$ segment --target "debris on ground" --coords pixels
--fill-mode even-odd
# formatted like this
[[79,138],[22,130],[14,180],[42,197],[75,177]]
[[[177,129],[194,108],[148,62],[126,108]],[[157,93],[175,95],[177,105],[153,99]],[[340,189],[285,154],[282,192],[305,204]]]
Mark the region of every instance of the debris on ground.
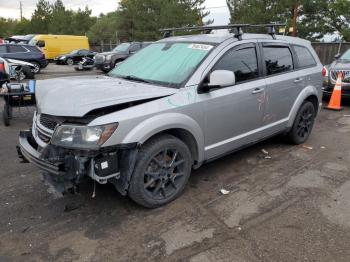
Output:
[[67,204],[66,206],[65,204],[64,212],[70,212],[80,208],[84,205],[80,204]]
[[226,195],[230,193],[230,191],[223,188],[220,190],[221,194]]
[[268,155],[267,155],[263,158],[266,159],[272,159],[272,157]]
[[28,231],[31,227],[32,226],[28,226],[21,231],[23,233],[24,233]]
[[319,147],[322,149],[323,149],[327,148],[324,146]]
[[311,146],[303,145],[302,147],[309,150],[312,150],[314,148]]
[[350,117],[350,115],[344,115],[344,117]]
[[269,153],[267,150],[263,149],[262,148],[261,152],[266,155],[270,154]]

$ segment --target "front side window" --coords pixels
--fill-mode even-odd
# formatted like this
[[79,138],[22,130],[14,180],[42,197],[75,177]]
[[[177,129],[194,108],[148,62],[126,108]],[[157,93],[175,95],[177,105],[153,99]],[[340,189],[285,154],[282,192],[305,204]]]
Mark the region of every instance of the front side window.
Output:
[[209,53],[213,46],[208,44],[171,42],[155,43],[148,46],[126,60],[109,73],[109,76],[130,79],[132,79],[172,87],[180,87],[183,82],[189,77]]
[[10,46],[9,47],[9,52],[12,53],[26,52],[26,49],[19,45],[12,45]]
[[292,54],[290,50],[287,46],[264,46],[263,49],[264,55],[264,59],[266,67],[267,75],[272,75],[290,71],[293,70],[293,61]]
[[308,67],[315,66],[316,64],[316,62],[314,58],[310,52],[306,47],[298,46],[293,46],[293,47],[298,58],[299,63],[299,67],[303,68],[304,67]]
[[227,70],[231,71],[235,73],[236,81],[237,83],[247,81],[259,77],[256,48],[254,46],[240,49],[233,49],[224,54],[222,58],[219,61],[214,67],[212,71],[217,70]]

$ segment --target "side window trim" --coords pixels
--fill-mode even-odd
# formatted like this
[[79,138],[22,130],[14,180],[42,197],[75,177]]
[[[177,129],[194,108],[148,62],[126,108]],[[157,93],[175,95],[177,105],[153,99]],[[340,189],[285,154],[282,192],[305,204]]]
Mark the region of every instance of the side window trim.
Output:
[[249,82],[258,80],[262,78],[263,78],[262,71],[263,73],[262,66],[262,60],[261,53],[258,47],[258,43],[254,42],[249,42],[251,43],[245,43],[237,45],[234,46],[225,51],[214,64],[209,71],[207,75],[207,76],[212,72],[215,67],[221,60],[225,55],[232,51],[237,51],[248,48],[254,48],[256,53],[256,57],[258,70],[258,77],[244,81],[238,82],[235,86],[237,85],[244,84]]
[[[268,78],[284,74],[292,73],[293,72],[299,70],[299,68],[297,68],[297,58],[294,51],[290,45],[291,44],[280,42],[275,43],[271,42],[260,42],[258,43],[261,53],[261,58],[263,70],[263,76],[264,78]],[[293,66],[293,69],[288,71],[283,72],[271,75],[267,75],[267,71],[266,66],[264,60],[264,52],[263,48],[266,47],[277,47],[288,48],[291,54]]]

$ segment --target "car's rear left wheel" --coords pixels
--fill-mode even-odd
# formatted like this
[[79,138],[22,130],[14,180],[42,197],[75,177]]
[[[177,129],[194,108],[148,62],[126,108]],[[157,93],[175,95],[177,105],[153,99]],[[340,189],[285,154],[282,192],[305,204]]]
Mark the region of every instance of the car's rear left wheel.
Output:
[[166,204],[177,198],[183,191],[191,173],[192,163],[191,153],[185,143],[175,137],[168,135],[162,135],[151,140],[144,144],[144,145],[139,152],[137,161],[130,183],[129,192],[128,190],[129,197],[137,203],[148,208],[155,208]]
[[294,144],[301,144],[305,142],[309,137],[311,133],[313,127],[316,114],[316,111],[314,105],[309,101],[305,101],[301,106],[297,114],[292,127],[288,134],[289,141]]
[[34,61],[31,61],[33,62],[29,62],[34,65],[33,71],[35,74],[40,73],[41,68],[39,63]]

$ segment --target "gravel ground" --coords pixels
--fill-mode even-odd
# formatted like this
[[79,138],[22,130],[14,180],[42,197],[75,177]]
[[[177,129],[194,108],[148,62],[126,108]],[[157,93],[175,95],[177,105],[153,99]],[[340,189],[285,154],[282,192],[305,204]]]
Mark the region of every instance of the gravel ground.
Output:
[[[349,102],[344,111],[336,112],[322,110],[316,122],[313,133],[306,146],[290,146],[280,138],[274,138],[206,165],[194,172],[184,193],[179,199],[164,207],[154,210],[143,209],[117,193],[111,185],[98,185],[96,198],[91,198],[93,183],[84,184],[79,195],[54,200],[40,180],[40,171],[28,164],[21,164],[17,158],[15,147],[19,130],[29,128],[32,111],[13,112],[16,118],[10,127],[0,126],[0,261],[216,261],[350,261],[350,116]],[[267,151],[272,159],[265,159],[262,149]],[[226,196],[219,193],[222,188],[230,191]],[[42,79],[46,77],[43,71]]]

